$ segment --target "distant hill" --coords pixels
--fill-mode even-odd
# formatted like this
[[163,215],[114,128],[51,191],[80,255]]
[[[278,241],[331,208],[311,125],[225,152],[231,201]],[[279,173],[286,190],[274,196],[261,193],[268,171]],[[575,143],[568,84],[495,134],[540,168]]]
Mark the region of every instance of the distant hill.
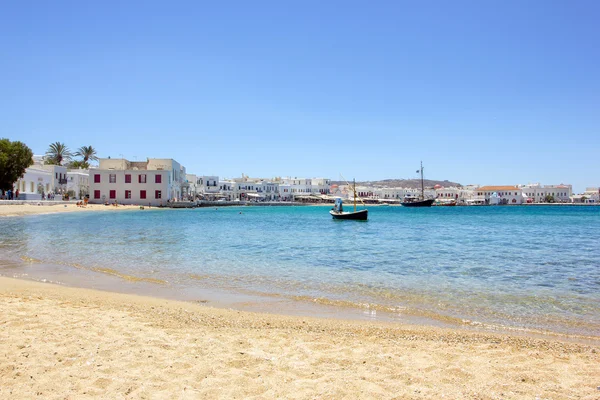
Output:
[[[421,183],[420,179],[384,179],[386,180],[356,182],[357,185],[377,188],[388,187],[420,188]],[[444,187],[463,187],[460,183],[453,182],[446,180],[434,180],[424,179],[424,186],[427,188],[432,188],[436,185],[440,185]],[[331,184],[346,185],[346,181],[331,181]]]

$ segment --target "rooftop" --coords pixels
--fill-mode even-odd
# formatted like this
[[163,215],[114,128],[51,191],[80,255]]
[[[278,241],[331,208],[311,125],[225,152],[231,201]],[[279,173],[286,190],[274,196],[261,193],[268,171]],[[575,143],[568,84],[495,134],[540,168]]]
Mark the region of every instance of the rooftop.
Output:
[[508,191],[519,190],[519,188],[515,186],[485,186],[478,188],[475,190],[480,191]]

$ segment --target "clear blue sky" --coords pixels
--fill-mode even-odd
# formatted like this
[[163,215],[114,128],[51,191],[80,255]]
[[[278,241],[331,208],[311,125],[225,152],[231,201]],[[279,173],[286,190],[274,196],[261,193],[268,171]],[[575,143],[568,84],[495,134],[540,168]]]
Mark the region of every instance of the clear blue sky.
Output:
[[61,141],[72,149],[92,144],[101,155],[141,160],[150,157],[176,158],[191,173],[225,176],[322,176],[363,180],[414,176],[421,159],[428,178],[453,180],[465,184],[572,183],[577,192],[600,181],[600,1],[347,1],[331,1],[115,2],[5,1],[0,8],[0,136],[25,142],[38,154],[44,153],[51,142]]

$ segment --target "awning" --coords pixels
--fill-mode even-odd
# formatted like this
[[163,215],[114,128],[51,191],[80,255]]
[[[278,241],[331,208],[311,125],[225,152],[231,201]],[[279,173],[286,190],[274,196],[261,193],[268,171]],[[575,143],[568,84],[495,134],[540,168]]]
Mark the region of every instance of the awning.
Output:
[[257,198],[262,197],[260,194],[252,193],[246,193],[246,196],[249,197],[253,197]]

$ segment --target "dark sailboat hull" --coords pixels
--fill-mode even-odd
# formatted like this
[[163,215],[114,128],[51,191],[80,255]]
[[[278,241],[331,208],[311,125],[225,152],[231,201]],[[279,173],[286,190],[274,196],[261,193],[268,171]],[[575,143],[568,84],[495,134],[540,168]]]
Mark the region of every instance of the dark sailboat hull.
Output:
[[368,210],[364,209],[366,210],[361,210],[354,212],[340,212],[342,213],[336,212],[331,210],[330,213],[332,215],[333,219],[348,220],[367,220],[368,216]]
[[401,205],[405,207],[431,207],[435,199],[425,199],[427,200],[422,200],[407,202],[402,202]]

